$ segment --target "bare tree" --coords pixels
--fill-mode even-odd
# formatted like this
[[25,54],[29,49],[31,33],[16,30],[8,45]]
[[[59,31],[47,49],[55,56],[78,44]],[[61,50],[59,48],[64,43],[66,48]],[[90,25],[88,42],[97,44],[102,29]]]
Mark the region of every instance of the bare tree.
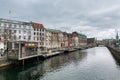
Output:
[[16,34],[15,36],[14,31],[13,33],[11,27],[10,29],[11,25],[9,25],[9,27],[4,26],[4,30],[3,34],[4,40],[4,44],[5,48],[4,49],[6,50],[8,46],[8,44],[11,40],[11,42],[16,40]]

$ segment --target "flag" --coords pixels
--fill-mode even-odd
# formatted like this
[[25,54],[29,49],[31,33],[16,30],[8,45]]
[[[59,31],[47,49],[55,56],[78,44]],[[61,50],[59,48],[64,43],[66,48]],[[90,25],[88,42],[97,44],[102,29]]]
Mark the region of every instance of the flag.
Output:
[[9,14],[11,14],[11,10],[9,10]]

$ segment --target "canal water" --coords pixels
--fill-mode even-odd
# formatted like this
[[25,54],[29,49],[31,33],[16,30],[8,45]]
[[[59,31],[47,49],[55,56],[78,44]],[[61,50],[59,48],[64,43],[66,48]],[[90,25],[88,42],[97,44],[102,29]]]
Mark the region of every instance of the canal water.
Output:
[[96,48],[92,48],[84,50],[74,52],[68,53],[70,54],[65,54],[51,58],[48,59],[40,62],[31,62],[31,64],[28,64],[23,67],[19,66],[12,66],[8,68],[2,69],[0,69],[0,80],[120,80],[120,65],[115,61],[110,52],[106,47],[94,47]]

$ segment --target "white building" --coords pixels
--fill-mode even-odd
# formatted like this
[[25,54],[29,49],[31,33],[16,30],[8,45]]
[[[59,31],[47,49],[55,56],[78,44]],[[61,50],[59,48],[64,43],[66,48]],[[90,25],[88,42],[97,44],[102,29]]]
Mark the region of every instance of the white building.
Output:
[[52,48],[50,49],[57,48],[61,48],[61,45],[63,41],[63,35],[61,31],[59,30],[50,29],[46,29],[46,34],[45,32],[46,36],[45,39],[46,37],[46,42],[45,43],[47,48]]
[[6,35],[6,39],[10,41],[33,41],[35,40],[31,37],[28,36],[34,35],[33,34],[33,28],[30,22],[24,22],[12,20],[4,19],[0,19],[0,25],[2,32],[3,36],[5,37]]
[[[8,53],[14,53],[18,54],[19,53],[18,59],[23,58],[27,56],[36,55],[39,53],[41,53],[41,49],[42,51],[45,51],[40,48],[43,47],[45,47],[45,29],[43,25],[38,23],[32,22],[27,22],[12,20],[4,19],[0,18],[0,48],[5,48],[3,49],[8,51]],[[3,38],[1,41],[2,36]]]
[[46,48],[51,49],[52,47],[52,37],[51,39],[52,35],[52,34],[50,30],[48,29],[44,30],[46,31],[45,36],[46,34],[45,39],[46,39],[45,44]]
[[4,49],[4,39],[2,34],[3,32],[1,28],[1,25],[0,27],[0,49]]
[[13,45],[12,48],[14,48],[14,42],[37,42],[35,38],[34,37],[34,29],[31,22],[25,22],[13,20],[4,19],[0,18],[0,33],[3,38],[3,43],[0,44],[3,44],[4,42],[4,49],[8,48],[7,47],[7,42],[10,41],[8,42],[13,42],[12,45]]
[[46,47],[45,42],[46,41],[45,36],[46,36],[45,33],[45,29],[43,25],[44,24],[40,24],[38,23],[32,22],[32,24],[33,30],[32,28],[33,32],[33,36],[32,34],[33,40],[33,41],[38,42],[38,47]]

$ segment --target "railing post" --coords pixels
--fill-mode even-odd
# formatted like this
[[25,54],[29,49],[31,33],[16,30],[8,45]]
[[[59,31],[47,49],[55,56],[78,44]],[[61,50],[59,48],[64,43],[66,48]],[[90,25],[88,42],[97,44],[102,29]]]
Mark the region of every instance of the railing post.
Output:
[[19,59],[17,60],[20,60],[20,56],[21,50],[21,45],[19,41],[19,52],[18,57]]

